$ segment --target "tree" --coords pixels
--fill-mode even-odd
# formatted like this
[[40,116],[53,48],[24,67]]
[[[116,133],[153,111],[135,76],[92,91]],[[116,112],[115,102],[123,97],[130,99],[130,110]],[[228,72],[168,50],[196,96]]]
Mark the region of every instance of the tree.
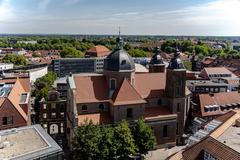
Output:
[[148,57],[149,55],[149,53],[143,50],[139,49],[131,49],[127,52],[133,57]]
[[20,55],[12,54],[9,54],[5,55],[2,61],[5,63],[12,63],[16,65],[26,65],[27,63],[27,62],[24,56]]
[[98,126],[93,125],[91,121],[88,124],[88,122],[84,125],[81,126],[76,129],[75,136],[73,141],[73,145],[74,159],[81,160],[92,160],[99,159],[98,154],[100,152],[99,149],[99,144],[101,137],[100,127]]
[[71,58],[76,57],[83,57],[83,56],[82,52],[78,51],[76,48],[72,47],[67,47],[63,49],[60,53],[61,57],[67,58],[68,56],[68,58],[71,57]]
[[154,134],[153,131],[149,125],[145,123],[144,118],[143,120],[142,118],[138,120],[136,125],[133,128],[133,132],[132,130],[134,137],[136,146],[138,147],[138,150],[140,154],[145,154],[149,151],[153,149],[156,143],[156,139]]
[[134,155],[136,153],[137,149],[137,148],[134,142],[133,136],[129,127],[129,126],[128,122],[124,120],[116,126],[114,130],[113,143],[114,143],[113,145],[116,149],[116,155],[121,159],[126,159],[130,156],[128,155]]

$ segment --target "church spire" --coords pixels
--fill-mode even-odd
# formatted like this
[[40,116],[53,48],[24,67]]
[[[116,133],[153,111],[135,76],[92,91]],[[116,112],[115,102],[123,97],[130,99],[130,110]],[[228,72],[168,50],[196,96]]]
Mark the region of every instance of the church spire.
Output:
[[121,29],[119,26],[119,34],[117,39],[116,40],[117,44],[116,49],[119,50],[123,49],[123,44],[124,44],[123,40],[121,36]]

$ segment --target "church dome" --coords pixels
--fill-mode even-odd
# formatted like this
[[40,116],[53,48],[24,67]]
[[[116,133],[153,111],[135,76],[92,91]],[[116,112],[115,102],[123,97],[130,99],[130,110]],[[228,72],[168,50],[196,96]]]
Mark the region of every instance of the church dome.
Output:
[[184,65],[183,64],[181,59],[180,58],[180,52],[177,48],[173,58],[171,60],[169,64],[168,69],[185,69]]
[[150,62],[150,64],[159,65],[164,65],[163,59],[162,58],[160,54],[160,49],[161,48],[157,47],[153,50],[155,50]]
[[105,60],[104,65],[104,70],[109,71],[135,71],[135,66],[134,62],[132,58],[123,48],[123,41],[121,37],[118,37],[117,40],[117,46],[115,50],[111,53],[107,57]]

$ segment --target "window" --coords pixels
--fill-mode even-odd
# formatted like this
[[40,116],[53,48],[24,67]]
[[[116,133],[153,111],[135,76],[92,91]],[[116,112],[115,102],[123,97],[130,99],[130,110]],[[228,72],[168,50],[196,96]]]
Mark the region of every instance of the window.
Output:
[[87,111],[87,106],[85,105],[82,106],[82,111]]
[[47,123],[43,124],[43,128],[47,131],[47,124],[45,124]]
[[168,137],[168,125],[164,125],[163,128],[163,137]]
[[56,118],[56,113],[51,113],[51,118]]
[[54,103],[51,104],[51,109],[54,109],[52,110],[56,109],[56,104]]
[[58,133],[58,125],[56,124],[51,124],[50,127],[50,134],[54,134]]
[[3,117],[2,120],[2,124],[4,125],[8,125],[13,124],[13,116],[8,116],[10,117]]
[[180,112],[180,105],[181,107],[180,103],[177,103],[177,112]]
[[176,133],[178,136],[179,132],[179,126],[177,122],[176,127]]
[[162,100],[160,98],[158,101],[158,105],[162,105]]
[[45,113],[43,113],[43,118],[47,118],[47,114]]
[[121,65],[122,65],[126,64],[126,60],[122,60]]
[[60,125],[61,128],[60,129],[61,133],[64,133],[64,124],[62,122]]
[[110,89],[112,89],[112,90],[116,89],[116,80],[115,79],[111,79],[110,82]]
[[132,108],[128,108],[127,111],[127,118],[132,118],[133,116],[133,112]]
[[99,107],[100,110],[104,110],[104,105],[102,104],[100,104]]
[[216,158],[212,155],[209,153],[205,151],[204,152],[204,160],[216,160]]
[[46,104],[43,104],[43,109],[46,109]]
[[65,115],[65,113],[63,112],[61,112],[60,115],[63,119]]

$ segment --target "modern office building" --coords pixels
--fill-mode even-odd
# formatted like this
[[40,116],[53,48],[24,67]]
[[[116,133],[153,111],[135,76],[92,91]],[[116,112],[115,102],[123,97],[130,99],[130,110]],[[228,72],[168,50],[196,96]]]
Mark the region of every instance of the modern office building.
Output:
[[81,73],[99,73],[103,72],[104,58],[102,57],[94,58],[68,58],[56,59],[52,61],[52,70],[56,73],[57,73],[59,77],[63,77],[70,74],[70,73],[74,74]]

